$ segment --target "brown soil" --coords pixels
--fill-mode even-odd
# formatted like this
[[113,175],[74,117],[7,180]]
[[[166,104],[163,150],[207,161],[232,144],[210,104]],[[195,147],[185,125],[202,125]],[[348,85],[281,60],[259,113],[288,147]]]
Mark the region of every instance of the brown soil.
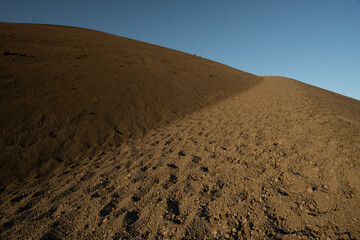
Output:
[[112,35],[90,30],[69,27],[23,24],[0,23],[0,101],[0,111],[2,115],[0,122],[1,137],[0,142],[0,181],[6,184],[16,179],[24,180],[30,176],[35,177],[48,176],[55,168],[59,169],[79,161],[84,156],[109,150],[119,145],[126,139],[135,137],[153,128],[158,127],[220,100],[236,94],[260,82],[261,78],[254,75],[231,68],[221,64],[184,53]]
[[[27,37],[34,28],[40,34],[42,28],[64,32],[57,37],[66,36],[66,32],[86,32],[92,38],[112,39],[127,42],[127,47],[119,51],[141,51],[137,48],[152,48],[164,51],[163,55],[157,52],[151,57],[166,56],[170,63],[159,63],[164,74],[149,83],[157,92],[149,95],[152,100],[143,100],[143,95],[126,95],[121,101],[140,101],[155,107],[151,111],[136,113],[145,116],[155,114],[158,118],[135,133],[146,133],[135,138],[122,138],[118,145],[100,152],[94,151],[94,156],[81,152],[82,160],[64,161],[70,166],[62,166],[45,180],[40,178],[6,185],[2,190],[0,201],[0,236],[5,239],[125,239],[129,238],[168,239],[339,239],[360,239],[360,102],[288,78],[270,77],[259,78],[211,61],[166,49],[89,30],[31,25],[19,25],[18,35],[28,27]],[[96,107],[97,112],[108,106],[87,103],[91,91],[71,97],[72,90],[63,89],[61,93],[49,92],[43,100],[43,94],[27,95],[28,107],[33,110],[38,108],[51,109],[49,105],[61,102],[61,94],[66,95],[81,106]],[[80,127],[79,131],[73,131],[74,137],[82,137],[87,131],[94,131],[94,138],[108,127],[98,126],[90,121],[91,115],[83,115],[76,126]],[[19,85],[15,84],[10,96],[3,90],[1,110],[6,109],[3,100],[15,104],[17,91],[33,91],[33,87]],[[161,84],[173,83],[164,76],[172,78],[173,67],[181,70],[173,76],[183,75],[191,80],[177,78],[173,91],[162,89]],[[94,58],[92,67],[105,70],[97,76],[110,74],[110,64],[102,66]],[[72,141],[68,134],[72,121],[61,124],[64,139]],[[75,88],[79,90],[91,74],[81,80],[71,79],[63,88],[79,81]],[[62,67],[69,77],[80,73],[71,67]],[[78,61],[64,55],[57,60],[63,59],[63,66]],[[182,110],[171,116],[165,113],[177,105]],[[98,125],[104,122],[105,113],[96,112]],[[5,155],[17,146],[7,145],[0,153]],[[35,56],[37,52],[16,51],[20,54]],[[6,27],[16,29],[18,25],[2,24],[2,29]],[[14,145],[21,134],[12,133]],[[35,107],[31,103],[36,96],[39,106]],[[32,129],[22,130],[22,134],[31,134]],[[67,102],[63,107],[78,109]],[[45,56],[41,66],[51,53],[44,51]],[[54,116],[61,117],[63,113],[53,111]],[[164,118],[169,124],[156,124]],[[139,89],[142,85],[140,75],[137,79]],[[62,153],[76,151],[66,147]],[[1,64],[9,64],[3,55]],[[11,74],[21,74],[13,67]],[[19,110],[21,105],[7,105]],[[6,50],[15,54],[16,47]],[[36,154],[29,152],[27,161]],[[29,63],[29,71],[37,64]],[[210,65],[219,70],[208,71]],[[133,125],[128,125],[127,129],[138,129]],[[15,59],[21,59],[16,55],[7,55]],[[32,74],[40,74],[41,67]],[[194,99],[181,98],[184,94]],[[139,72],[143,66],[139,66],[134,72]],[[91,89],[94,80],[86,86]],[[6,30],[1,30],[1,40]],[[29,110],[27,114],[31,118],[33,113]],[[50,96],[57,96],[53,103]],[[108,109],[116,110],[115,104]],[[182,70],[183,63],[189,67]],[[132,67],[127,65],[129,75]],[[88,67],[84,62],[82,68]],[[158,81],[164,82],[155,86]]]

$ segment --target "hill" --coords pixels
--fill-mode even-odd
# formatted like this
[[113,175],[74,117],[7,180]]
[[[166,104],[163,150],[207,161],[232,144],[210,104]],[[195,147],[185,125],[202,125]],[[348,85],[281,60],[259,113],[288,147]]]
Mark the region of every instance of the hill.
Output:
[[261,78],[200,57],[153,45],[96,31],[72,27],[24,24],[0,23],[0,62],[1,66],[0,79],[0,110],[2,114],[0,125],[1,136],[0,143],[0,179],[4,184],[17,179],[23,180],[30,176],[35,177],[47,176],[57,168],[73,164],[90,155],[105,151],[121,144],[125,139],[134,138],[149,130],[178,119],[187,114],[248,89],[260,82]]
[[[208,60],[171,50],[94,31],[75,28],[3,23],[1,27],[1,110],[3,114],[1,120],[1,173],[3,179],[12,179],[11,174],[23,176],[22,181],[13,181],[0,187],[0,239],[265,239],[360,239],[360,102],[295,80],[283,77],[258,77]],[[34,171],[35,175],[25,176]]]

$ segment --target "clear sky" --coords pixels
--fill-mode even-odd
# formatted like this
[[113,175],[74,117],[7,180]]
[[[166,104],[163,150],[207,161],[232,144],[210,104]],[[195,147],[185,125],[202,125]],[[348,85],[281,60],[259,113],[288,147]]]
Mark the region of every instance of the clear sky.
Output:
[[83,27],[102,31],[163,46],[197,55],[220,62],[233,67],[259,75],[267,75],[286,76],[360,100],[360,0],[191,0],[122,0],[118,1],[72,0],[53,1],[47,0],[0,0],[0,22],[19,22],[57,24]]

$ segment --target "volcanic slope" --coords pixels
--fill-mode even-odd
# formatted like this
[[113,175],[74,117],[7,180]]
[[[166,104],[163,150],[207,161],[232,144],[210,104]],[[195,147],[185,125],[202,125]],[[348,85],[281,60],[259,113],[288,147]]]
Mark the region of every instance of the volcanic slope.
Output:
[[90,156],[119,146],[125,139],[137,137],[149,130],[163,125],[190,113],[252,87],[261,81],[260,77],[196,56],[165,48],[96,31],[71,27],[25,24],[0,23],[0,110],[1,114],[0,125],[1,136],[0,143],[0,180],[3,185],[17,179],[24,180],[48,176],[57,169],[79,162],[86,156]]
[[360,102],[355,100],[283,77],[264,77],[262,81],[220,101],[176,119],[165,125],[150,129],[143,136],[133,139],[127,138],[117,147],[62,168],[60,172],[44,181],[40,178],[21,183],[13,182],[2,189],[0,201],[0,237],[4,239],[143,239],[298,239],[360,239],[360,161]]
[[360,133],[360,102],[288,79],[268,77],[258,85],[233,97],[189,115],[162,128],[148,132],[144,137],[128,141],[116,149],[86,160],[82,165],[76,164],[66,169],[60,174],[47,181],[10,185],[3,191],[1,199],[1,236],[5,239],[29,238],[42,239],[117,239],[127,238],[192,239],[210,238],[231,239],[243,238],[266,239],[317,239],[329,237],[333,239],[360,239],[360,183],[359,173]]

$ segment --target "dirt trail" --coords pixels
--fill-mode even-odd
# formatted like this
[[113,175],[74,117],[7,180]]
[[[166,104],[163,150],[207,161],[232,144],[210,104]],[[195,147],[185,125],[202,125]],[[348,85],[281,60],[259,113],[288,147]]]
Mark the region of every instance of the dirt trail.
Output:
[[345,98],[286,78],[267,77],[260,84],[232,98],[192,114],[159,130],[150,132],[143,137],[133,141],[128,141],[116,150],[91,159],[84,160],[84,165],[75,165],[47,182],[8,186],[1,194],[0,217],[2,239],[122,239],[126,238],[171,239],[200,239],[204,238],[235,239],[279,239],[360,239],[359,155],[360,151],[360,105],[358,101]]

